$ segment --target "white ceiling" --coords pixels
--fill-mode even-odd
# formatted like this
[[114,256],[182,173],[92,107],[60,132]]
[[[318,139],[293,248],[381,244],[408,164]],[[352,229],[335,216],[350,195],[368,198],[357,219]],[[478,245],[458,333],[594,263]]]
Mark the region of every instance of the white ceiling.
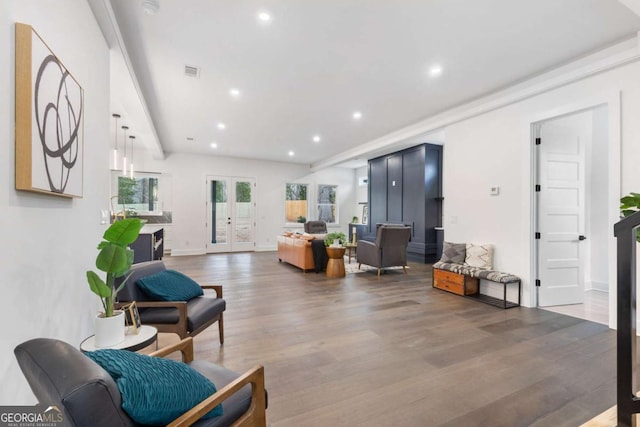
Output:
[[[622,40],[635,36],[640,29],[640,17],[615,0],[300,0],[158,0],[159,9],[155,15],[145,14],[139,0],[89,0],[109,43],[117,54],[123,49],[125,57],[114,59],[112,86],[112,108],[119,111],[137,135],[137,142],[158,154],[178,152],[198,153],[313,164],[443,111],[534,76]],[[269,25],[259,24],[255,15],[264,9],[274,17]],[[200,67],[199,78],[184,76],[184,65]],[[427,70],[437,63],[445,70],[440,77],[431,78]],[[237,100],[228,95],[233,86],[243,91]],[[364,117],[355,122],[350,115],[358,109]],[[224,132],[216,128],[218,121],[227,124]],[[318,144],[311,140],[315,133],[323,138]],[[215,150],[209,146],[212,141],[219,145]]]

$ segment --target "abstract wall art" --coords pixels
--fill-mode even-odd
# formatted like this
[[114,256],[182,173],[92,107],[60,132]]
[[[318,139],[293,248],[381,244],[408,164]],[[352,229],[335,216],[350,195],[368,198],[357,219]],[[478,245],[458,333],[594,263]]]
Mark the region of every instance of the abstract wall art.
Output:
[[15,165],[16,189],[68,197],[83,197],[83,133],[84,93],[83,88],[30,25],[16,23],[15,46],[16,67],[15,118],[16,123],[15,136]]

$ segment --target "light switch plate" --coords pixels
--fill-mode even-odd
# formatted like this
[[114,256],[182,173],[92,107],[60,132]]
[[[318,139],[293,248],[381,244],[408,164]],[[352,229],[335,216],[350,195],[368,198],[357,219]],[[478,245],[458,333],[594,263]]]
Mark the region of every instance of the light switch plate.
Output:
[[500,191],[500,187],[498,186],[492,186],[490,189],[490,194],[493,195],[499,195]]

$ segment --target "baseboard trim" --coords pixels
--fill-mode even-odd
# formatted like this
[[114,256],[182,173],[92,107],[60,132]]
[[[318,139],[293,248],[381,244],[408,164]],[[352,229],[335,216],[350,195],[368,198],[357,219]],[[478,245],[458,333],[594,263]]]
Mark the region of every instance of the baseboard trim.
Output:
[[180,256],[197,255],[201,255],[206,254],[205,250],[201,249],[172,249],[171,254],[171,256]]
[[607,294],[609,290],[609,286],[608,283],[604,282],[594,281],[592,281],[587,283],[587,288],[591,290],[603,292],[607,292]]

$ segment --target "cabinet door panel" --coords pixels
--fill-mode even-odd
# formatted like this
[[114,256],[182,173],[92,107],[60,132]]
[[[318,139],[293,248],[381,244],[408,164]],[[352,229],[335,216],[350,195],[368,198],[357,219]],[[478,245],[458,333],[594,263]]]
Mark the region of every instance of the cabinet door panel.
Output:
[[425,223],[426,242],[428,243],[427,250],[427,254],[435,255],[437,248],[436,234],[435,227],[441,226],[442,216],[442,147],[430,144],[426,146],[425,161],[425,196],[426,200]]
[[387,222],[394,223],[402,223],[402,198],[403,200],[402,176],[403,172],[402,167],[402,154],[389,156],[387,160],[387,198]]
[[375,231],[375,223],[386,222],[387,202],[386,186],[387,180],[387,168],[386,157],[374,159],[369,161],[369,214],[368,227],[369,231]]
[[403,223],[412,225],[412,236],[411,241],[414,243],[425,243],[425,237],[424,229],[425,223],[425,147],[421,146],[416,149],[410,150],[403,153],[403,189],[404,193],[402,201],[403,211]]

